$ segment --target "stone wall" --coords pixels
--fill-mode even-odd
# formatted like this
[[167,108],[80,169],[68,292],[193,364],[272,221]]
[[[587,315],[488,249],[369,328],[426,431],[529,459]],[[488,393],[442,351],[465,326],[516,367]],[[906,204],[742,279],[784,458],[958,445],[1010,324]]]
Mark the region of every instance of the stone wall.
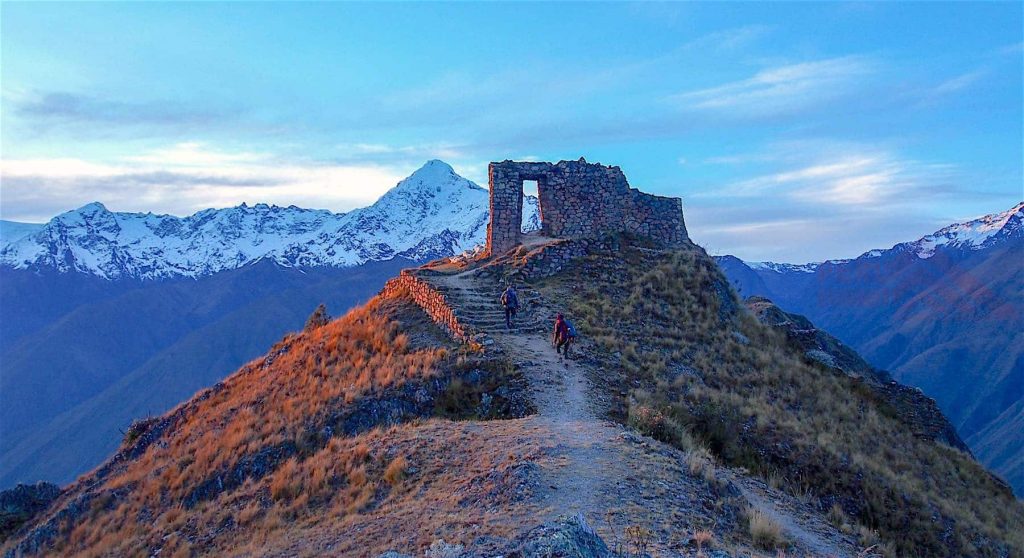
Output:
[[489,170],[491,222],[488,226],[488,249],[490,254],[497,255],[520,244],[523,180],[537,181],[543,235],[559,238],[593,238],[606,233],[628,232],[644,236],[666,244],[675,244],[687,239],[680,199],[650,195],[630,187],[620,167],[588,163],[582,158],[577,161],[562,161],[558,163],[505,161],[490,163]]
[[468,331],[459,320],[453,308],[446,299],[445,295],[435,288],[429,283],[408,272],[410,270],[403,270],[401,275],[392,279],[387,282],[380,293],[385,296],[393,296],[407,290],[415,302],[427,313],[430,318],[456,340],[465,341],[469,338]]

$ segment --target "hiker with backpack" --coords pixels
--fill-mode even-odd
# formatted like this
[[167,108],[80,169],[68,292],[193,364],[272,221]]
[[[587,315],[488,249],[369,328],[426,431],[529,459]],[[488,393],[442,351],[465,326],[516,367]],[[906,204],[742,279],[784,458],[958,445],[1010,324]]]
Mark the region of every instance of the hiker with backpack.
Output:
[[505,320],[507,329],[511,329],[512,322],[516,316],[518,310],[519,304],[518,296],[514,286],[510,283],[502,294],[500,299],[505,311]]
[[570,347],[577,337],[577,332],[572,322],[565,318],[563,314],[558,313],[556,318],[552,335],[552,343],[562,358],[568,358]]

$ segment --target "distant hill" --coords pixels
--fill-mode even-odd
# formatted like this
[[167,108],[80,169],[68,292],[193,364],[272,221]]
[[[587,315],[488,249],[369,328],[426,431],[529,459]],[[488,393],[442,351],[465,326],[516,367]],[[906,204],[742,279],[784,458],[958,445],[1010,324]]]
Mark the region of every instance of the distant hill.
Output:
[[731,256],[716,258],[720,266],[743,296],[764,295],[790,311],[802,313],[862,353],[873,365],[891,371],[898,380],[919,387],[935,398],[981,461],[1007,478],[1019,494],[1024,494],[1024,428],[1020,428],[1024,387],[1024,202],[1008,210],[944,228],[916,241],[901,243],[884,250],[873,250],[855,259],[798,265],[743,261]]
[[[123,284],[122,291],[80,305],[38,331],[25,336],[4,351],[0,389],[4,394],[0,417],[4,427],[0,469],[0,486],[43,480],[65,484],[97,464],[117,446],[121,433],[134,419],[161,413],[200,389],[213,385],[286,332],[300,329],[309,313],[323,301],[333,313],[341,313],[370,297],[409,260],[393,260],[348,268],[303,270],[281,267],[270,260],[202,278]],[[32,294],[44,298],[61,296],[40,281]],[[13,275],[28,272],[0,269],[0,284]]]

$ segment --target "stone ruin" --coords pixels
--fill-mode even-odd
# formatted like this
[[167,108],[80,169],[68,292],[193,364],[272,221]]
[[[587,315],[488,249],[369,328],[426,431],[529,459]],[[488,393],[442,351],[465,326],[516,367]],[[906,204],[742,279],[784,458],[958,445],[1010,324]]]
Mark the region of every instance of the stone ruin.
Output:
[[620,167],[588,163],[582,158],[577,161],[561,161],[557,163],[504,161],[489,163],[490,219],[487,234],[487,249],[489,254],[498,255],[520,244],[524,181],[537,181],[542,235],[557,238],[592,238],[609,233],[627,232],[650,238],[668,245],[677,244],[688,239],[683,217],[681,199],[651,195],[630,187]]

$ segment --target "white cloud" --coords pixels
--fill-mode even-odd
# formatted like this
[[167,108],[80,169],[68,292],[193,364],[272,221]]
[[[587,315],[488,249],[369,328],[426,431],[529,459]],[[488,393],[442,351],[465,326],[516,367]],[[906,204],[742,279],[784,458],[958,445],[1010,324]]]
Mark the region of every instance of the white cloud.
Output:
[[973,84],[987,73],[983,70],[977,70],[968,72],[947,80],[941,83],[933,89],[933,93],[941,95],[958,91],[963,89]]
[[453,144],[438,143],[432,144],[396,145],[377,143],[343,143],[336,146],[337,150],[341,152],[343,158],[357,160],[392,160],[396,158],[429,159],[437,158],[444,159],[454,159],[468,156],[461,147]]
[[199,168],[215,166],[235,165],[243,163],[254,163],[271,158],[267,154],[244,152],[220,152],[212,150],[201,142],[181,142],[168,147],[154,150],[141,155],[124,157],[124,161],[128,162],[175,166],[176,167],[195,167]]
[[955,178],[956,170],[952,165],[929,163],[903,157],[890,150],[851,144],[822,145],[815,148],[806,143],[777,145],[766,153],[720,158],[720,162],[771,162],[777,169],[737,181],[716,190],[695,194],[699,197],[716,198],[746,198],[770,196],[774,199],[809,204],[821,207],[854,206],[874,206],[884,203],[892,204],[907,200],[908,195],[923,191],[948,189]]
[[825,103],[849,94],[860,87],[864,79],[874,73],[874,64],[860,56],[847,56],[816,61],[785,65],[761,70],[751,77],[717,86],[673,95],[670,100],[684,109],[726,112],[742,115],[765,115],[787,112]]
[[155,211],[183,215],[205,208],[232,206],[243,202],[289,204],[342,211],[370,204],[415,168],[406,165],[346,164],[283,160],[261,153],[221,151],[205,144],[187,142],[104,163],[99,163],[73,158],[3,160],[0,165],[3,219],[45,221],[57,213],[94,201],[101,201],[112,209],[127,211]]

